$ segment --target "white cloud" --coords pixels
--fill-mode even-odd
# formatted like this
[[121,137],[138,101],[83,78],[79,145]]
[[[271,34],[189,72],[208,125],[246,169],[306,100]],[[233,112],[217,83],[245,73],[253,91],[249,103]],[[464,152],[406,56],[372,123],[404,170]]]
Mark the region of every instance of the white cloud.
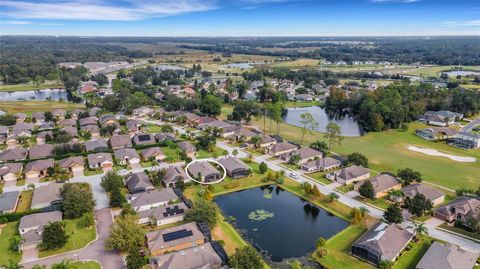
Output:
[[444,25],[453,26],[471,26],[476,27],[480,26],[480,20],[470,20],[468,21],[447,21],[443,22]]
[[8,21],[4,21],[0,22],[3,24],[16,25],[24,25],[31,24],[31,22],[29,21],[12,20],[11,20],[6,20]]
[[415,3],[421,1],[419,0],[372,0],[369,2],[376,3]]
[[45,2],[1,0],[0,7],[3,7],[1,16],[11,17],[19,19],[47,19],[70,20],[116,20],[120,21],[137,20],[155,17],[161,17],[181,14],[190,12],[194,12],[210,10],[217,8],[213,0],[143,0],[136,1],[132,0],[114,1],[98,0],[100,1],[88,0],[43,1]]

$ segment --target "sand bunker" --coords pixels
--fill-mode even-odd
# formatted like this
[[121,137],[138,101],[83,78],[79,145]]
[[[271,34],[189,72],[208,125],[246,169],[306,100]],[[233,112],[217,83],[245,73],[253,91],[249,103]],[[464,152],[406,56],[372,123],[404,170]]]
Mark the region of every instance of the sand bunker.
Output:
[[471,157],[465,157],[457,156],[440,152],[436,150],[427,148],[422,148],[410,145],[407,148],[412,151],[418,152],[432,156],[449,158],[450,159],[454,161],[461,162],[475,162],[476,160],[475,158]]

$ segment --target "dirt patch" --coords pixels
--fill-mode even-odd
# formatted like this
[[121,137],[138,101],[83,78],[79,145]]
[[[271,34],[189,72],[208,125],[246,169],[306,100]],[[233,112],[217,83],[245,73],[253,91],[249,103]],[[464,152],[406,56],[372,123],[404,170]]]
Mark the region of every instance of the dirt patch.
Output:
[[471,157],[466,157],[453,155],[441,152],[433,149],[418,147],[410,145],[406,148],[412,151],[422,153],[431,156],[448,158],[448,159],[459,162],[475,162],[476,160],[475,158]]

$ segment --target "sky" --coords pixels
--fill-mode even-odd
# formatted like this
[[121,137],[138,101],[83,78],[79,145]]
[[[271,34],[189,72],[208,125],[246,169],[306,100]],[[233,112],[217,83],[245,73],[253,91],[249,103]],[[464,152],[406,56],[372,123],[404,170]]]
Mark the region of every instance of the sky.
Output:
[[480,35],[480,0],[115,0],[0,0],[0,35],[59,35],[82,36],[424,36],[447,35]]

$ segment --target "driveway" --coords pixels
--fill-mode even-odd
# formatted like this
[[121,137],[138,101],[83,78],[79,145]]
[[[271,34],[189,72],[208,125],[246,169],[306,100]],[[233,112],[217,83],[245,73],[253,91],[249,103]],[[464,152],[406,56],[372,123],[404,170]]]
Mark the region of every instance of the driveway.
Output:
[[103,269],[120,269],[124,268],[120,254],[114,251],[109,251],[105,250],[105,242],[109,235],[111,227],[113,224],[113,220],[110,208],[106,208],[95,211],[96,224],[97,230],[97,239],[84,248],[79,250],[39,259],[31,262],[20,263],[27,269],[31,269],[35,264],[48,266],[49,267],[53,264],[58,263],[65,259],[72,259],[76,261],[85,260],[94,260],[99,262]]
[[23,263],[24,262],[36,261],[38,258],[38,249],[34,247],[32,248],[28,248],[23,250],[22,254],[22,258],[21,262]]

